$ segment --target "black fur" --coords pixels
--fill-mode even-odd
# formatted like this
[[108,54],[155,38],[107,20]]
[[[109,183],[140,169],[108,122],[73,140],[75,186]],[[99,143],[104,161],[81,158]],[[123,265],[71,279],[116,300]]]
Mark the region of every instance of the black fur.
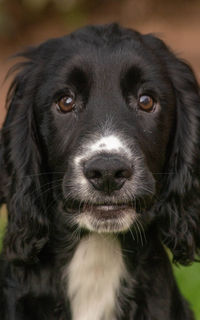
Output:
[[[1,146],[1,185],[0,189],[1,203],[6,203],[8,210],[8,223],[0,266],[0,320],[7,320],[71,320],[70,302],[62,288],[61,277],[63,266],[67,266],[80,239],[74,231],[78,227],[71,224],[71,210],[65,209],[66,199],[63,184],[71,174],[71,157],[80,146],[85,136],[94,134],[99,123],[104,121],[106,115],[113,116],[116,128],[127,135],[135,143],[144,160],[144,167],[154,175],[155,191],[150,195],[144,193],[138,196],[142,209],[138,214],[145,230],[146,239],[131,238],[136,229],[118,236],[123,250],[125,264],[131,276],[130,283],[123,282],[117,302],[123,311],[116,314],[116,319],[153,320],[192,320],[193,316],[187,304],[178,291],[163,243],[171,250],[175,262],[186,265],[198,258],[200,247],[200,104],[199,87],[192,70],[186,63],[176,57],[161,40],[150,34],[144,35],[128,29],[124,29],[114,24],[106,26],[86,27],[66,37],[50,40],[35,48],[32,48],[21,54],[26,60],[16,66],[18,72],[11,86],[8,96],[8,112],[2,129]],[[55,103],[64,94],[67,86],[75,89],[77,98],[76,110],[69,114],[61,114],[56,110]],[[136,108],[135,100],[141,90],[152,96],[160,104],[157,112],[147,113]],[[80,238],[84,237],[88,232],[80,229]],[[71,198],[73,205],[76,199]]]

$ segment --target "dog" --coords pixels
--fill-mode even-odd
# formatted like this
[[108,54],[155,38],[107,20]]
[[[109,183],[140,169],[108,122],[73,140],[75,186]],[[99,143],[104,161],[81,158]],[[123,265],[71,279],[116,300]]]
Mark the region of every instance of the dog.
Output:
[[175,263],[187,265],[198,259],[200,244],[200,101],[199,86],[191,68],[174,54],[161,40],[152,34],[143,35],[136,31],[121,27],[117,23],[99,26],[87,26],[64,37],[49,40],[18,55],[25,58],[11,69],[16,73],[7,96],[7,114],[1,133],[1,203],[6,203],[8,211],[8,223],[5,235],[0,265],[0,320],[185,320],[193,320],[194,316],[188,304],[181,295],[174,278],[167,251],[171,251]]

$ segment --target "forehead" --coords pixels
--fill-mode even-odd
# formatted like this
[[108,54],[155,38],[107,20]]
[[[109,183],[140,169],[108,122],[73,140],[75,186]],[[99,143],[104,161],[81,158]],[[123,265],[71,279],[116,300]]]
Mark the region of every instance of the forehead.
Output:
[[156,55],[139,42],[135,40],[126,41],[119,39],[114,44],[107,42],[102,45],[97,45],[91,42],[78,41],[77,39],[69,40],[64,38],[62,47],[53,57],[51,63],[51,71],[53,75],[53,78],[48,77],[48,81],[54,81],[55,77],[58,85],[64,85],[74,79],[84,83],[85,77],[91,80],[93,86],[95,83],[104,87],[103,85],[108,86],[119,84],[120,80],[131,70],[132,72],[128,75],[131,76],[130,80],[137,82],[138,78],[143,81],[152,82],[152,85],[156,81],[162,83],[163,79],[163,66],[157,62]]
[[107,36],[102,32],[97,33],[84,31],[84,37],[80,32],[54,40],[52,42],[44,44],[43,49],[44,57],[44,65],[42,69],[42,82],[37,94],[40,94],[42,90],[46,90],[49,97],[54,95],[57,91],[61,90],[68,85],[82,90],[82,92],[91,92],[90,89],[99,88],[98,92],[105,92],[109,94],[113,88],[118,89],[123,87],[129,90],[136,89],[135,93],[141,85],[145,88],[147,85],[149,91],[156,89],[158,94],[170,89],[170,80],[164,63],[161,62],[157,51],[150,49],[143,39],[142,35],[132,32],[126,36],[126,29],[123,29],[124,34],[116,35],[111,32]]
[[103,70],[104,72],[109,68],[114,68],[115,72],[128,68],[134,65],[142,68],[148,62],[150,66],[154,66],[155,69],[160,67],[158,63],[155,55],[141,43],[133,39],[128,41],[123,40],[119,38],[114,44],[106,42],[102,45],[97,46],[96,44],[88,42],[80,42],[75,39],[71,42],[70,47],[70,53],[68,56],[69,44],[69,40],[64,43],[63,53],[58,54],[63,57],[62,61],[65,62],[63,66],[78,66],[82,68],[91,66],[94,70],[100,71]]

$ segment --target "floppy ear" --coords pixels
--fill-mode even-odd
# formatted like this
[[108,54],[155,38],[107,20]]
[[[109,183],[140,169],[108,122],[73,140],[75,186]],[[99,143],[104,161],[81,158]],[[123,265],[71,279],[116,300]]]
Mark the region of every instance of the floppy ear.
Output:
[[2,140],[2,135],[0,130],[0,207],[4,202],[5,204],[6,193],[5,186],[7,182],[7,181],[6,177],[3,163]]
[[45,210],[46,202],[45,195],[41,195],[41,187],[43,179],[42,170],[42,160],[40,146],[38,136],[38,130],[34,114],[34,104],[35,84],[38,80],[38,63],[35,58],[37,49],[31,49],[22,55],[30,60],[19,64],[14,69],[20,69],[11,86],[9,91],[7,100],[8,104],[8,113],[2,129],[2,148],[4,169],[8,178],[6,199],[8,210],[8,224],[4,244],[4,252],[10,260],[14,261],[31,263],[37,260],[37,255],[48,240],[48,218]]
[[166,177],[163,183],[163,189],[161,195],[161,200],[157,212],[159,224],[157,228],[161,230],[161,236],[163,241],[171,250],[173,254],[174,260],[182,264],[187,264],[195,260],[200,251],[200,102],[199,87],[192,70],[186,63],[176,57],[165,45],[162,41],[151,35],[146,35],[146,42],[157,52],[161,61],[166,67],[173,86],[176,98],[176,127],[170,148],[169,157],[166,164]]

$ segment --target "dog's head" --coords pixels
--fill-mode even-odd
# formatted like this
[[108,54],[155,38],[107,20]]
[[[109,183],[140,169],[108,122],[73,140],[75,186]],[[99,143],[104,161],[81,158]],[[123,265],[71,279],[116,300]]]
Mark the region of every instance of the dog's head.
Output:
[[193,261],[200,245],[200,216],[199,183],[200,153],[200,102],[199,89],[193,73],[189,66],[175,57],[162,41],[151,35],[143,35],[128,29],[119,28],[116,24],[106,26],[86,27],[66,37],[51,40],[22,54],[28,60],[18,65],[20,69],[12,84],[8,98],[9,109],[2,132],[3,160],[8,180],[6,195],[9,213],[9,219],[6,244],[10,256],[24,260],[36,256],[48,240],[50,227],[56,210],[67,219],[70,225],[96,232],[126,232],[140,219],[140,223],[147,224],[152,218],[157,225],[160,236],[172,251],[176,260],[185,263]]

